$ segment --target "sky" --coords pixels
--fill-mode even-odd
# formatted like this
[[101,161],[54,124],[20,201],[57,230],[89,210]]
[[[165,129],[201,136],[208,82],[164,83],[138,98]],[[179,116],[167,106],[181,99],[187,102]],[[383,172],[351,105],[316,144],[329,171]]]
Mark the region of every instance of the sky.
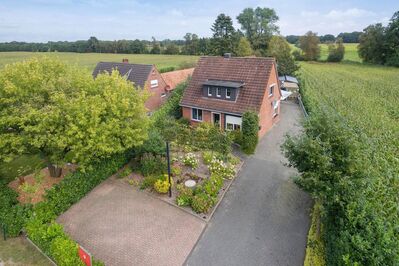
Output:
[[233,18],[235,27],[240,27],[236,20],[236,16],[246,7],[266,7],[275,9],[279,19],[280,35],[300,35],[311,30],[321,35],[330,33],[336,35],[341,32],[361,31],[369,25],[380,22],[384,24],[388,23],[394,12],[399,10],[399,0],[304,0],[232,0],[228,1],[210,0],[67,0],[0,0],[0,42],[13,41],[21,41],[36,42],[85,40],[94,35],[101,40],[134,39],[149,39],[153,36],[157,39],[182,39],[186,32],[196,33],[201,37],[209,37],[212,33],[210,28],[219,13],[224,13]]

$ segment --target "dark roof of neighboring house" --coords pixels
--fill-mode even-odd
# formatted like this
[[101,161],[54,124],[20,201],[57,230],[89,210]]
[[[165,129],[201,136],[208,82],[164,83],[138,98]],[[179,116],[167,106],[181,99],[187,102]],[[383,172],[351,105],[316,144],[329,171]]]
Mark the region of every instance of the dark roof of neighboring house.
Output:
[[284,76],[279,76],[279,80],[285,82],[290,82],[298,84],[299,83],[297,79],[295,77],[286,75],[282,75]]
[[243,86],[245,84],[242,82],[231,81],[219,80],[208,80],[204,82],[203,85],[215,86],[226,87],[235,88],[239,88]]
[[106,72],[111,73],[113,69],[117,69],[121,76],[126,76],[127,80],[131,81],[137,86],[143,88],[154,65],[144,64],[131,64],[127,63],[105,62],[99,62],[95,68],[93,72],[93,77],[96,77],[100,73]]
[[[264,96],[266,88],[272,68],[276,65],[274,58],[238,57],[227,58],[223,57],[201,57],[194,71],[190,82],[184,93],[181,103],[182,106],[189,106],[235,114],[242,114],[248,110],[259,112]],[[244,84],[239,90],[236,101],[230,101],[214,98],[210,98],[203,96],[201,87],[210,80],[232,81],[237,83]]]

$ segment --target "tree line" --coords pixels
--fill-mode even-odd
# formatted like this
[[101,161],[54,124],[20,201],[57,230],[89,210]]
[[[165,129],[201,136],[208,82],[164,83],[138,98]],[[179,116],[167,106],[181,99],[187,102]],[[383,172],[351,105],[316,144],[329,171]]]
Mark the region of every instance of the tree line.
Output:
[[[355,31],[353,32],[344,32],[340,33],[336,36],[335,36],[331,34],[327,34],[319,36],[320,42],[323,43],[329,43],[334,42],[341,38],[343,43],[359,43],[360,36],[362,32]],[[287,35],[286,38],[287,41],[292,44],[296,44],[298,43],[301,36],[302,35]]]

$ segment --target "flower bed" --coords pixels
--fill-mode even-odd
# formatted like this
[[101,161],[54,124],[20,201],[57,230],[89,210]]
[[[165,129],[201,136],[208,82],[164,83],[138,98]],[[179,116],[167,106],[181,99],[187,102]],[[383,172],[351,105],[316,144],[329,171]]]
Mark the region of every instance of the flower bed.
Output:
[[[131,173],[123,177],[124,181],[157,197],[169,203],[184,209],[206,220],[210,218],[213,211],[236,175],[243,162],[236,156],[229,154],[226,158],[218,153],[209,151],[199,152],[186,152],[181,149],[173,151],[171,166],[172,184],[172,197],[168,197],[169,185],[166,165],[163,169],[163,159],[158,158],[158,163],[154,163],[154,169],[158,169],[153,174],[149,174],[146,161],[143,165],[143,159],[132,162],[128,169],[132,168]],[[184,184],[190,180],[190,182],[195,181],[195,187],[189,187]],[[144,155],[146,159],[154,160],[155,156]],[[121,172],[126,171],[122,168]]]

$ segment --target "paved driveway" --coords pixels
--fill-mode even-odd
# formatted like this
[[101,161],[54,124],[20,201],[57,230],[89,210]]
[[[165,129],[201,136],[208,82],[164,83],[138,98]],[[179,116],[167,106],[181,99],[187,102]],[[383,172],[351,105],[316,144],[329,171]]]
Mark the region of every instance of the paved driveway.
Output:
[[239,176],[234,182],[209,224],[200,240],[187,261],[187,265],[303,265],[307,233],[310,225],[309,216],[311,201],[308,195],[297,188],[290,179],[294,172],[282,164],[286,161],[280,152],[280,146],[286,133],[294,133],[299,131],[298,122],[302,116],[299,108],[296,104],[283,103],[281,107],[281,121],[260,141],[255,155],[248,158]]
[[119,180],[109,179],[97,187],[84,198],[58,218],[58,222],[62,223],[67,233],[96,257],[101,260],[107,265],[129,266],[134,265],[182,265],[198,239],[205,226],[204,222],[198,218],[135,189]]

